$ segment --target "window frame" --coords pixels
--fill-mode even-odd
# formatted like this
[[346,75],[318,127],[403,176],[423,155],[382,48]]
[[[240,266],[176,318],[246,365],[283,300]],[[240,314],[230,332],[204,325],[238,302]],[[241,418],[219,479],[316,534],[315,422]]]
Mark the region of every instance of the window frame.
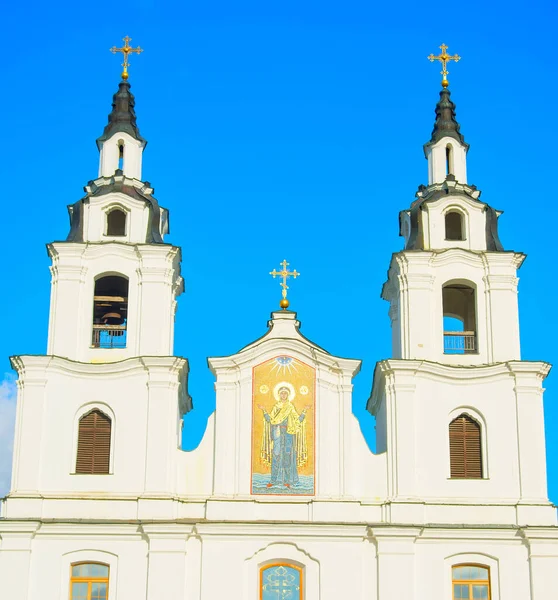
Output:
[[[125,273],[114,271],[100,272],[94,277],[93,282],[91,310],[91,319],[90,342],[89,349],[96,351],[119,351],[126,350],[129,346],[128,334],[129,330],[130,283],[130,278]],[[123,345],[107,346],[95,343],[95,331],[100,331],[96,326],[100,324],[95,323],[97,306],[95,298],[98,291],[97,284],[102,280],[109,277],[123,279],[126,283],[126,302],[121,304],[125,305],[126,312],[125,327],[121,330],[125,338]],[[101,339],[99,333],[99,343]]]
[[[73,600],[72,589],[74,583],[88,583],[88,589],[87,600],[92,600],[91,591],[92,583],[106,583],[106,595],[105,600],[109,600],[110,586],[110,565],[106,563],[95,561],[85,560],[70,563],[69,595],[69,600]],[[108,569],[108,573],[106,577],[74,577],[72,572],[75,567],[82,565],[97,565],[106,567]]]
[[[470,406],[459,406],[452,410],[448,415],[446,427],[447,451],[447,479],[453,481],[464,481],[468,482],[489,480],[488,439],[488,430],[486,420],[482,413]],[[474,420],[480,427],[481,456],[482,466],[482,478],[456,478],[451,476],[451,464],[449,426],[456,418],[464,414]]]
[[490,586],[491,600],[500,600],[500,585],[499,581],[500,575],[500,567],[498,558],[490,554],[482,552],[458,552],[452,554],[446,555],[443,561],[444,565],[443,569],[444,577],[444,583],[443,598],[452,598],[453,594],[453,567],[467,564],[478,565],[489,568],[490,578]]
[[[129,227],[131,212],[128,208],[121,204],[117,202],[113,202],[105,206],[102,210],[104,214],[103,233],[103,237],[111,239],[120,240],[129,236]],[[118,210],[125,215],[125,221],[124,234],[120,235],[114,235],[108,233],[108,218],[111,212],[116,211],[114,210]]]
[[[448,423],[447,430],[449,453],[449,479],[454,480],[459,480],[472,481],[485,479],[484,463],[483,456],[483,436],[482,432],[483,426],[480,421],[466,411],[463,411],[452,418]],[[451,444],[451,426],[455,421],[463,416],[474,423],[478,428],[479,451],[480,467],[480,477],[467,476],[467,461],[464,455],[464,462],[463,467],[465,475],[462,477],[452,475],[451,465],[452,461]],[[465,435],[463,439],[467,439]]]
[[[479,326],[480,309],[479,290],[476,282],[466,279],[449,279],[442,283],[440,289],[441,309],[442,331],[442,354],[445,356],[455,356],[476,355],[480,355]],[[465,314],[461,315],[450,310],[451,306],[451,298],[448,298],[446,303],[446,289],[467,289],[472,291],[472,302],[474,313],[474,319],[473,328],[466,329]],[[473,334],[474,336],[474,349],[470,350],[464,347],[463,352],[456,352],[446,349],[446,334],[455,333],[459,333],[459,331],[453,332],[445,329],[445,320],[446,316],[463,322],[463,336]]]
[[[467,242],[466,219],[466,214],[461,210],[454,206],[450,206],[445,210],[443,214],[444,220],[444,242]],[[457,239],[448,237],[448,227],[447,220],[448,216],[453,215],[453,214],[458,215],[460,220],[461,237]]]
[[[93,402],[81,406],[76,412],[74,418],[73,443],[72,446],[71,463],[69,469],[70,474],[76,476],[102,476],[113,475],[114,471],[115,440],[116,418],[112,409],[107,405],[101,402]],[[76,469],[77,465],[77,456],[79,437],[79,424],[81,419],[94,410],[98,410],[109,418],[111,422],[110,449],[109,450],[109,469],[108,473],[98,474],[77,473]]]
[[[492,596],[491,583],[491,570],[489,565],[478,563],[466,562],[468,563],[458,563],[451,566],[451,586],[452,600],[462,600],[460,599],[456,599],[454,593],[454,584],[463,585],[468,585],[470,594],[469,595],[470,600],[474,600],[472,593],[472,585],[482,585],[486,584],[488,587],[488,596],[486,600],[491,600]],[[467,580],[455,579],[453,573],[455,569],[462,567],[476,567],[488,570],[488,576],[486,580]]]
[[299,579],[300,583],[299,588],[299,596],[296,600],[304,600],[304,592],[305,594],[304,585],[305,585],[304,578],[304,568],[294,562],[290,562],[286,560],[279,560],[265,563],[260,565],[259,574],[259,600],[263,600],[263,573],[268,569],[281,566],[291,568],[295,570],[299,573]]

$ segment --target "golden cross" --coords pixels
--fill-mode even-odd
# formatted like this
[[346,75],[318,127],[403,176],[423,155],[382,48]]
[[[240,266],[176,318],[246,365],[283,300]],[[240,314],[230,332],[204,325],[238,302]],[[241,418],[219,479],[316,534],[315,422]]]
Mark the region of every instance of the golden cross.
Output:
[[287,298],[287,291],[289,288],[287,284],[287,279],[290,277],[297,278],[300,274],[296,270],[290,271],[286,268],[290,265],[286,260],[283,260],[281,264],[282,270],[280,271],[274,270],[269,273],[274,278],[278,276],[282,278],[282,282],[280,284],[282,288],[282,300],[280,301],[280,305],[283,310],[286,310],[289,306],[289,302]]
[[118,52],[122,52],[124,56],[124,61],[122,64],[123,69],[122,76],[123,81],[128,79],[128,55],[131,53],[135,53],[139,54],[144,51],[139,46],[136,48],[132,48],[128,43],[132,40],[127,36],[123,38],[124,46],[120,48],[113,46],[110,50],[114,55]]
[[441,54],[437,56],[430,54],[427,58],[433,63],[436,59],[442,63],[442,69],[441,74],[443,75],[442,86],[447,89],[449,83],[446,76],[450,73],[447,70],[447,61],[453,61],[458,62],[461,58],[458,54],[452,55],[448,55],[446,51],[448,47],[444,43],[440,47],[441,51],[442,50]]

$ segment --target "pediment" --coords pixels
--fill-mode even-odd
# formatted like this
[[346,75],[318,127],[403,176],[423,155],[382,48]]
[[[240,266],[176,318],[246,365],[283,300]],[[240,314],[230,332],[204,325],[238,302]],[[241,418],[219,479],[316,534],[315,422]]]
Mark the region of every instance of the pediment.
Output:
[[213,374],[217,376],[219,371],[232,368],[239,369],[255,365],[273,356],[288,355],[293,355],[306,362],[316,366],[320,365],[329,369],[346,371],[354,376],[359,372],[361,364],[360,360],[336,357],[307,338],[300,331],[300,323],[295,312],[288,311],[273,312],[268,323],[268,331],[261,337],[244,347],[236,354],[224,357],[214,357],[208,358],[208,364]]

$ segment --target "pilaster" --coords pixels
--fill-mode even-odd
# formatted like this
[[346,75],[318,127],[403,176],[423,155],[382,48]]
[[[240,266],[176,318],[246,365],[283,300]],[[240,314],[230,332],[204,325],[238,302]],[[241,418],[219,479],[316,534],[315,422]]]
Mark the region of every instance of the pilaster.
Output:
[[377,569],[378,591],[377,596],[378,600],[421,600],[416,595],[415,556],[415,542],[420,534],[420,529],[410,528],[398,529],[394,527],[388,529],[372,528],[371,532],[377,548]]
[[186,598],[190,599],[190,595],[187,590],[187,539],[193,530],[193,526],[189,525],[180,526],[176,524],[155,524],[142,526],[149,544],[148,560],[147,600],[161,600],[161,598],[176,599]]
[[558,570],[558,529],[527,527],[522,530],[522,534],[529,551],[529,563],[531,596],[530,600],[547,600]]
[[32,545],[35,534],[39,527],[39,522],[4,522],[0,534],[0,578],[2,594],[11,600],[28,600]]

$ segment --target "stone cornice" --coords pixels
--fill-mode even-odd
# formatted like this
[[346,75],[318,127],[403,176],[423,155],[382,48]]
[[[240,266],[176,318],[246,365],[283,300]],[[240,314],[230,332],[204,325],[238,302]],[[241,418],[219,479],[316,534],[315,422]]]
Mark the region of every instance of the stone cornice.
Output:
[[129,375],[154,372],[159,370],[163,373],[167,373],[172,377],[180,377],[188,372],[188,362],[186,358],[171,356],[146,356],[129,358],[121,361],[101,363],[84,363],[53,355],[23,355],[10,357],[11,365],[20,377],[38,374],[44,374],[48,371],[68,375],[77,375],[95,377],[102,375],[109,377],[119,377],[124,374]]
[[504,379],[516,374],[527,374],[535,377],[538,381],[542,381],[549,373],[551,365],[541,361],[513,361],[482,365],[461,365],[457,366],[423,360],[388,359],[377,362],[375,369],[371,394],[367,403],[367,408],[373,415],[377,409],[383,388],[387,379],[390,378],[390,390],[395,384],[394,380],[397,376],[414,378],[421,376],[438,381],[483,381],[490,380],[494,381]]

